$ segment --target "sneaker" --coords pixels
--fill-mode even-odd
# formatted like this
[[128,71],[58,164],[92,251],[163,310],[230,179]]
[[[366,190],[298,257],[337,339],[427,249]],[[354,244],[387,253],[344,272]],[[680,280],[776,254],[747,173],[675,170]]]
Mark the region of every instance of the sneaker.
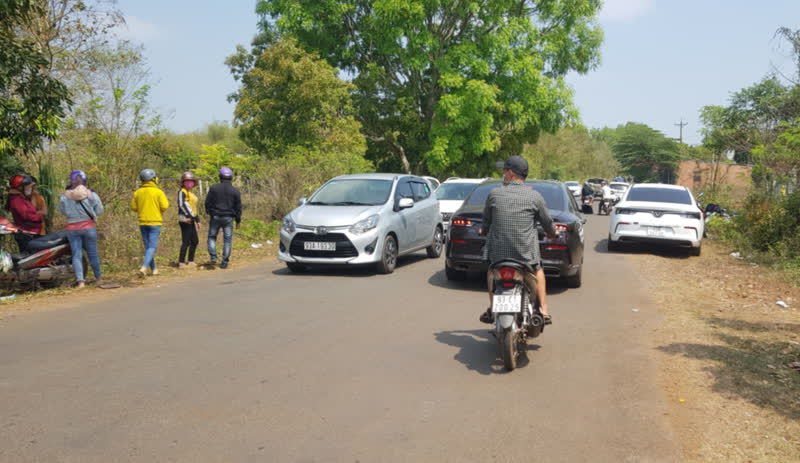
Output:
[[189,266],[186,264],[181,262],[178,264],[178,268],[181,269],[187,269]]
[[153,269],[152,271],[152,275],[155,276],[159,275],[159,270],[157,269]]
[[195,262],[191,261],[186,264],[186,266],[192,268],[196,268],[197,266],[197,264]]
[[221,263],[219,267],[222,269],[227,269],[229,264],[224,262],[222,263]]

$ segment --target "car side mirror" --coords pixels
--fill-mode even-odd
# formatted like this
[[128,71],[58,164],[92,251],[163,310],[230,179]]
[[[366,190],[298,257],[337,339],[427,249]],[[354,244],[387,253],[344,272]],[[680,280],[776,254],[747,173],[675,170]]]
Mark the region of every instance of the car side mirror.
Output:
[[307,198],[303,197],[298,200],[298,206],[302,206],[307,203]]
[[398,201],[398,211],[401,210],[411,208],[415,205],[414,200],[411,198],[403,198]]

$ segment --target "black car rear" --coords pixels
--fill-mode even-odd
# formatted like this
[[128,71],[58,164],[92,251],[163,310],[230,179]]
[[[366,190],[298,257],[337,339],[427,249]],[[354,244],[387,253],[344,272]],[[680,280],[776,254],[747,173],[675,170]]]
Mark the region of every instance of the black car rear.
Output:
[[[567,278],[570,287],[578,287],[581,283],[581,272],[583,260],[583,220],[578,211],[578,206],[567,188],[562,182],[530,180],[525,184],[542,194],[554,223],[561,234],[553,239],[547,238],[540,225],[539,230],[540,253],[542,258],[542,265],[547,277]],[[484,237],[479,236],[485,202],[491,189],[501,186],[502,180],[487,180],[474,189],[461,208],[452,217],[446,254],[445,268],[448,279],[463,279],[467,272],[487,272],[489,263],[483,258]]]

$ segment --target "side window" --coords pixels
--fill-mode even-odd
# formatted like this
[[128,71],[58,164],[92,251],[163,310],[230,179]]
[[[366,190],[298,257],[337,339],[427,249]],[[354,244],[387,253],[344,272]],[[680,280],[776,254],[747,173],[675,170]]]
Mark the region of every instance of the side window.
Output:
[[401,179],[398,184],[395,195],[395,201],[403,198],[414,198],[414,196],[410,183],[408,179]]
[[411,183],[411,185],[413,190],[414,196],[415,201],[421,201],[430,197],[431,191],[429,186],[427,182],[421,182],[415,181]]
[[576,215],[577,215],[579,209],[576,202],[575,197],[571,194],[569,194],[569,204],[570,212]]

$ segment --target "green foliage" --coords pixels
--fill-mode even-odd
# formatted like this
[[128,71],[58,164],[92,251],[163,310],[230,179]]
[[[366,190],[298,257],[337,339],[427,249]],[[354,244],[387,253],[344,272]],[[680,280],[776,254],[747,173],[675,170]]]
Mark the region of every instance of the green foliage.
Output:
[[[602,32],[594,19],[602,3],[598,0],[502,0],[453,2],[449,0],[350,0],[342,1],[292,0],[259,0],[257,10],[262,17],[261,44],[278,34],[295,36],[301,47],[325,57],[331,65],[353,74],[356,90],[352,98],[369,144],[368,157],[376,162],[381,170],[428,171],[433,173],[456,172],[468,176],[494,171],[493,161],[503,156],[520,153],[524,144],[534,142],[542,131],[554,132],[566,121],[576,118],[570,91],[563,78],[569,71],[587,72],[597,64]],[[253,55],[239,51],[235,72],[241,74]]]
[[244,236],[248,241],[259,242],[264,242],[268,240],[277,241],[281,225],[280,221],[276,220],[266,223],[263,221],[252,219],[242,221],[240,230],[237,232]]
[[219,169],[223,167],[228,167],[232,169],[237,176],[247,176],[251,170],[254,160],[252,157],[234,154],[225,146],[218,143],[213,145],[202,145],[202,149],[203,153],[199,155],[200,164],[197,167],[194,172],[198,177],[208,180],[216,180],[218,177]]
[[584,180],[591,177],[598,177],[611,178],[619,172],[619,166],[613,158],[610,146],[604,141],[599,141],[583,127],[561,128],[556,134],[543,134],[535,145],[527,145],[523,151],[523,156],[529,161],[529,177],[564,180]]
[[614,157],[619,163],[624,173],[632,175],[639,182],[659,182],[672,183],[677,179],[675,173],[680,157],[680,148],[676,142],[666,137],[662,133],[643,124],[630,122],[617,128],[613,148]]
[[789,183],[797,180],[798,170],[800,166],[800,117],[788,123],[783,123],[778,127],[782,131],[774,143],[765,145],[758,145],[752,151],[755,163],[753,174],[754,179],[758,182],[770,183],[774,181],[783,184]]

